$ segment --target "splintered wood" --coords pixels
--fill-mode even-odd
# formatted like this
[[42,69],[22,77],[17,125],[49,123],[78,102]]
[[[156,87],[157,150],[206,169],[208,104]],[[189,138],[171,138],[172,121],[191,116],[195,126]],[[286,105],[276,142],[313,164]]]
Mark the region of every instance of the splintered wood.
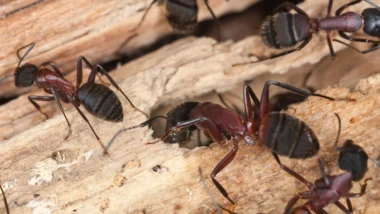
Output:
[[[38,65],[44,62],[52,61],[63,71],[67,72],[76,68],[76,60],[82,54],[94,62],[107,62],[117,57],[118,52],[130,52],[153,43],[166,35],[172,34],[173,31],[165,19],[165,13],[161,4],[156,4],[151,10],[142,26],[137,30],[139,35],[124,48],[119,46],[127,39],[137,32],[131,31],[141,19],[142,15],[152,0],[121,0],[93,1],[89,0],[41,1],[24,0],[26,1],[4,1],[7,3],[0,3],[0,15],[4,18],[0,19],[0,41],[0,72],[1,76],[11,75],[14,71],[18,61],[16,54],[17,49],[32,42],[38,43],[27,60]],[[210,5],[218,16],[229,13],[242,11],[259,0],[212,0]],[[0,96],[10,96],[21,93],[20,89],[15,89],[12,83],[0,85]],[[204,4],[204,0],[198,0],[199,10],[198,21],[211,19],[211,15]]]
[[[94,135],[75,109],[65,106],[68,118],[72,125],[72,133],[68,140],[63,140],[69,131],[64,116],[53,116],[59,113],[55,103],[41,103],[42,109],[53,117],[46,120],[27,100],[28,93],[0,107],[0,137],[6,140],[0,144],[0,180],[5,190],[12,213],[215,213],[216,209],[203,186],[198,173],[198,167],[202,167],[209,188],[218,202],[238,213],[282,213],[291,196],[308,188],[281,170],[270,153],[261,145],[249,146],[241,142],[238,153],[233,162],[218,175],[218,179],[237,203],[233,206],[221,196],[211,181],[209,175],[214,167],[232,148],[231,144],[221,145],[213,144],[209,147],[201,147],[191,150],[181,148],[161,142],[151,145],[145,143],[152,140],[152,131],[147,128],[136,129],[120,135],[110,150],[110,156],[105,156]],[[309,45],[300,52],[260,63],[241,66],[231,66],[234,64],[256,60],[256,56],[269,56],[273,51],[264,46],[259,36],[252,36],[236,43],[230,42],[217,43],[214,39],[187,37],[116,69],[111,74],[137,107],[148,114],[157,106],[167,103],[178,103],[213,91],[224,92],[234,88],[245,80],[249,80],[265,73],[284,73],[293,68],[308,64],[314,64],[329,54],[324,32],[313,37]],[[330,174],[341,173],[337,167],[337,152],[332,148],[338,126],[334,113],[338,113],[342,119],[341,145],[345,139],[352,139],[366,150],[369,156],[376,158],[380,155],[378,147],[380,122],[380,74],[359,81],[352,93],[346,87],[329,87],[317,92],[335,98],[351,98],[357,101],[331,101],[312,96],[304,102],[289,109],[289,114],[293,114],[307,123],[314,131],[318,137],[321,149],[319,154],[328,164]],[[109,1],[81,16],[73,9],[71,16],[79,19],[98,20],[96,25],[80,30],[82,25],[69,24],[61,32],[59,28],[49,31],[58,35],[34,38],[29,41],[38,41],[39,48],[28,61],[35,63],[51,60],[69,70],[76,66],[75,61],[81,53],[97,62],[110,59],[131,28],[141,16],[141,11],[125,24],[120,24],[103,31],[93,26],[106,26],[107,20],[98,21],[99,12],[112,20],[128,16],[147,6],[150,1],[128,1],[133,7],[124,12],[126,2]],[[120,123],[111,123],[96,118],[85,112],[104,145],[119,129],[142,123],[146,118],[140,113],[133,110],[123,98],[124,121]],[[355,213],[375,213],[379,211],[380,169],[370,162],[367,176],[374,179],[368,182],[367,192],[363,197],[352,200]],[[312,182],[321,176],[315,157],[308,160],[293,160],[282,158],[282,162]],[[16,41],[3,40],[3,49],[0,64],[3,68],[4,75],[12,73],[17,63],[13,52],[25,42],[25,34]],[[327,2],[307,1],[299,6],[313,17],[322,17],[326,15]],[[160,11],[155,7],[150,17],[140,31],[152,35],[158,28],[152,28],[151,23]],[[12,9],[2,10],[5,17],[17,20],[23,15]],[[37,0],[38,4],[65,9],[60,1],[45,2]],[[83,12],[88,7],[80,7],[80,1],[65,1],[66,4]],[[23,21],[34,30],[41,28],[39,22]],[[355,56],[337,63],[354,65],[357,61]],[[369,5],[361,4],[349,10],[358,12]],[[338,213],[337,208],[331,205],[325,209],[330,213]],[[27,11],[31,19],[47,9],[37,12]],[[333,3],[335,8],[348,2],[340,0]],[[73,31],[72,38],[67,40],[67,27]],[[355,183],[352,192],[359,192],[359,184]],[[97,29],[102,32],[99,36],[91,35]],[[65,13],[56,9],[50,9],[56,14]],[[344,47],[334,44],[336,52]],[[115,8],[120,8],[120,14],[113,14]],[[4,213],[4,205],[0,202],[0,210]],[[75,79],[75,75],[70,73],[69,80]],[[372,62],[376,59],[376,55],[370,55]],[[125,33],[121,38],[114,36]],[[50,30],[42,27],[43,32]],[[163,30],[161,36],[169,30]],[[138,46],[144,43],[133,43]],[[229,11],[225,8],[219,11]]]
[[[106,213],[207,213],[216,210],[199,180],[198,167],[202,167],[205,174],[209,175],[213,168],[231,148],[230,144],[221,146],[216,144],[191,150],[181,149],[176,145],[161,143],[146,146],[145,142],[151,140],[149,128],[138,129],[122,134],[111,148],[109,157],[104,156],[89,128],[76,115],[76,111],[71,111],[67,114],[73,125],[73,135],[67,140],[62,140],[68,131],[63,117],[55,117],[2,143],[0,152],[2,176],[1,177],[13,213],[28,213],[40,210],[47,210],[57,213],[69,213],[75,210],[79,213],[97,213],[100,209]],[[338,113],[342,119],[342,132],[340,144],[345,139],[352,139],[366,150],[369,156],[376,157],[380,154],[377,148],[380,107],[380,74],[361,81],[351,94],[347,88],[330,87],[317,92],[334,97],[355,99],[357,101],[330,101],[316,97],[312,97],[300,104],[292,107],[289,111],[304,121],[314,130],[320,141],[321,148],[320,155],[324,160],[328,161],[330,174],[337,173],[337,153],[332,149],[337,130],[337,121],[333,113]],[[230,193],[231,197],[237,202],[234,211],[240,213],[279,213],[284,210],[287,200],[299,191],[306,190],[305,186],[281,170],[275,162],[271,154],[263,146],[248,146],[241,142],[237,156],[233,162],[216,177]],[[363,197],[352,199],[355,213],[374,213],[379,207],[379,169],[371,161],[367,177],[374,178],[369,183],[367,192]],[[146,118],[137,112],[128,110],[123,124],[111,124],[103,121],[91,120],[105,143],[120,128],[141,122]],[[315,158],[307,160],[290,160],[282,157],[283,162],[311,181],[321,176]],[[150,75],[155,76],[154,81],[147,81],[142,78],[129,78],[122,82],[121,86],[135,85],[138,91],[148,94],[160,93],[157,86],[161,82],[166,82],[158,74],[157,70],[150,70]],[[206,181],[219,202],[228,206],[228,202],[220,195],[207,176]],[[139,100],[138,105],[151,105],[152,100]],[[329,206],[326,210],[333,213],[338,212],[334,206]],[[354,184],[353,192],[357,192],[360,185]],[[152,170],[157,165],[166,170]]]

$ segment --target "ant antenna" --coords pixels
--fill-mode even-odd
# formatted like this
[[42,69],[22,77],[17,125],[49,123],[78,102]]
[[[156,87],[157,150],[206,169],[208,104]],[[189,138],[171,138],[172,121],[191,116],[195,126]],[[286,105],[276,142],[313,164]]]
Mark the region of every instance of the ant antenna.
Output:
[[133,129],[144,127],[146,126],[151,122],[156,119],[161,118],[166,119],[167,121],[167,117],[163,116],[156,116],[154,117],[153,117],[138,125],[133,126],[122,129],[117,132],[112,138],[106,147],[106,151],[108,151],[110,147],[118,135],[123,132]]
[[380,10],[380,7],[376,4],[370,0],[365,0],[367,3],[371,5]]
[[134,28],[129,31],[131,32],[137,30],[141,25],[145,19],[149,11],[153,5],[153,4],[157,2],[159,0],[153,0],[145,11],[142,18],[141,18],[139,22]]
[[334,143],[334,147],[337,148],[337,145],[339,140],[341,129],[341,120],[338,114],[336,113],[334,113],[338,121],[338,130],[335,142]]
[[[20,67],[21,62],[22,62],[33,48],[34,48],[35,44],[34,42],[31,43],[22,47],[17,50],[17,57],[19,58],[19,62],[17,67]],[[27,51],[26,51],[22,57],[20,57],[20,51],[26,48],[27,47],[29,47]]]

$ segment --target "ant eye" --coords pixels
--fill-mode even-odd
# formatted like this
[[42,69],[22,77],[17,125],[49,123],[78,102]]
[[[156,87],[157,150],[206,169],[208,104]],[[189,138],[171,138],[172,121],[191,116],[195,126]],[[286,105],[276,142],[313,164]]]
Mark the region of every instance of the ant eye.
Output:
[[25,64],[17,68],[15,72],[15,85],[18,87],[27,87],[32,85],[34,80],[33,79],[33,73],[38,70],[38,67],[34,65],[30,64]]

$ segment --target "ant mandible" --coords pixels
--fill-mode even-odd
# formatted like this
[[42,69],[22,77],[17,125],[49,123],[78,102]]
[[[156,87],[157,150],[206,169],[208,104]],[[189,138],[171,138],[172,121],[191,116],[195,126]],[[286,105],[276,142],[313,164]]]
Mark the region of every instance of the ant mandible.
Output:
[[[319,149],[319,143],[313,131],[302,121],[288,114],[281,112],[270,112],[269,93],[269,85],[275,85],[302,95],[306,97],[311,96],[318,96],[332,101],[337,99],[318,94],[314,94],[283,83],[273,81],[269,81],[265,83],[260,102],[249,85],[244,85],[244,90],[243,97],[245,109],[245,119],[235,112],[231,110],[210,102],[201,103],[189,112],[189,119],[185,121],[180,121],[167,132],[160,140],[164,140],[173,133],[191,126],[196,126],[196,128],[201,130],[214,141],[222,145],[227,142],[225,134],[231,137],[233,144],[233,148],[217,165],[211,173],[211,178],[215,185],[225,198],[234,204],[233,200],[229,196],[227,192],[223,187],[216,179],[216,175],[230,163],[234,158],[238,150],[238,144],[240,140],[244,140],[248,145],[254,145],[257,140],[273,152],[280,155],[284,155],[290,158],[308,158],[316,154]],[[130,128],[126,128],[119,131],[112,140],[121,132]],[[250,104],[252,99],[255,105]],[[131,128],[141,127],[138,125]],[[158,140],[151,143],[158,142]]]
[[[76,109],[89,126],[100,144],[107,154],[107,151],[87,118],[79,108],[81,103],[89,113],[101,119],[113,122],[121,122],[123,119],[123,111],[121,103],[116,94],[106,86],[102,84],[95,83],[95,79],[97,72],[105,75],[115,88],[120,91],[134,109],[147,116],[145,113],[135,107],[118,85],[104,69],[99,65],[93,67],[85,57],[81,56],[78,58],[77,69],[77,79],[75,87],[72,83],[65,79],[62,73],[54,63],[50,62],[43,63],[40,67],[28,63],[21,65],[22,62],[33,48],[36,43],[32,43],[17,49],[17,55],[19,59],[18,65],[15,71],[14,75],[3,78],[0,82],[10,77],[14,77],[16,87],[26,87],[31,86],[34,82],[47,93],[52,94],[52,96],[28,96],[29,100],[39,112],[48,118],[48,115],[42,111],[36,101],[55,101],[63,114],[69,127],[69,131],[65,139],[69,137],[71,133],[71,125],[66,116],[60,101],[67,103],[71,103]],[[81,86],[83,77],[82,66],[82,60],[92,70],[87,82]],[[22,57],[20,57],[20,51],[29,47]],[[47,65],[51,66],[53,70],[47,69]]]
[[[319,32],[317,31],[325,30],[327,34],[326,36],[331,58],[335,60],[335,55],[330,36],[330,32],[333,30],[337,30],[340,36],[351,41],[375,43],[379,43],[380,41],[369,40],[349,37],[345,32],[357,32],[364,24],[364,32],[369,35],[379,37],[380,26],[377,20],[380,15],[379,6],[369,0],[364,0],[368,3],[376,7],[377,8],[370,8],[363,11],[362,16],[354,12],[348,12],[341,14],[344,9],[351,5],[357,4],[363,0],[356,0],[339,8],[336,12],[336,16],[331,16],[331,13],[333,0],[329,0],[326,18],[316,19],[311,19],[306,12],[290,2],[285,2],[274,11],[274,15],[268,17],[262,24],[261,36],[265,44],[269,47],[280,49],[292,47],[300,42],[303,42],[297,47],[261,60],[257,61],[234,64],[235,66],[255,63],[279,57],[302,49],[311,41],[313,34]],[[278,12],[285,9],[292,9],[296,11],[296,15],[289,12]],[[377,46],[367,51],[368,52],[378,49],[380,46]],[[342,43],[344,43],[338,40],[333,40]]]

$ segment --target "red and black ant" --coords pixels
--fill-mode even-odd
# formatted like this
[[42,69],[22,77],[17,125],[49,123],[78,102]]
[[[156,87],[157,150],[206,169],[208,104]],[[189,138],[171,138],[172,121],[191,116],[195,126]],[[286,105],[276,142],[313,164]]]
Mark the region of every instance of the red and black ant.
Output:
[[[77,69],[77,79],[75,87],[72,83],[65,79],[62,73],[55,64],[51,62],[47,62],[38,67],[36,65],[27,63],[21,66],[21,63],[33,48],[36,43],[32,43],[17,49],[17,55],[19,59],[18,65],[13,76],[4,77],[1,81],[10,77],[14,77],[16,87],[26,87],[31,86],[34,82],[47,93],[52,94],[52,96],[28,96],[29,100],[41,114],[48,118],[48,115],[42,111],[36,101],[55,101],[63,114],[69,127],[69,132],[65,139],[67,139],[71,133],[71,126],[65,114],[60,101],[72,104],[80,114],[90,127],[105,152],[107,151],[100,139],[86,117],[79,108],[81,103],[89,113],[101,119],[113,122],[121,122],[123,119],[123,111],[121,103],[116,94],[106,86],[102,84],[95,83],[95,79],[97,72],[105,75],[115,88],[123,94],[133,108],[146,116],[142,111],[136,108],[114,80],[111,77],[99,64],[93,67],[85,57],[81,56],[78,58]],[[92,70],[87,82],[81,86],[83,76],[82,67],[82,60]],[[20,51],[29,47],[22,57],[20,57]],[[52,66],[53,71],[46,67],[48,65]]]
[[[302,213],[309,214],[313,211],[317,213],[321,213],[328,214],[323,208],[330,204],[334,204],[340,209],[344,212],[348,214],[353,212],[352,204],[349,198],[361,197],[365,193],[367,182],[370,178],[365,179],[365,184],[361,185],[361,189],[360,193],[351,193],[349,192],[352,187],[352,183],[353,175],[351,172],[347,172],[337,175],[326,175],[325,170],[321,164],[320,164],[323,177],[316,180],[314,184],[308,181],[300,175],[281,163],[277,155],[274,154],[277,162],[280,164],[281,168],[294,177],[306,185],[311,190],[299,193],[288,201],[284,214],[298,213]],[[304,205],[293,208],[299,199],[304,199],[308,200]],[[346,199],[348,209],[342,204],[338,201],[342,197]]]
[[[322,178],[316,180],[314,184],[309,182],[300,175],[281,163],[277,154],[273,153],[276,160],[282,169],[306,185],[311,190],[299,193],[288,201],[284,214],[297,213],[311,213],[311,211],[318,213],[327,213],[323,208],[330,204],[334,204],[345,213],[352,213],[353,211],[352,205],[349,198],[360,197],[365,193],[367,182],[372,178],[367,178],[364,185],[361,185],[361,189],[360,193],[351,193],[349,192],[352,187],[352,181],[357,181],[364,177],[364,175],[368,168],[367,165],[368,156],[359,146],[355,145],[350,141],[346,141],[343,147],[338,147],[336,146],[339,139],[341,127],[341,123],[339,115],[335,114],[339,123],[338,133],[335,141],[334,146],[340,153],[339,160],[339,167],[347,172],[337,175],[327,175],[322,162],[318,159],[320,168],[322,173]],[[294,208],[295,205],[299,199],[304,199],[309,200],[301,206]],[[343,197],[346,199],[348,209],[342,204],[338,200]]]
[[[164,0],[165,9],[166,13],[166,18],[168,22],[172,27],[175,32],[181,34],[188,34],[193,33],[198,24],[197,20],[198,14],[198,5],[196,0]],[[146,10],[138,24],[130,31],[134,31],[139,28],[145,19],[149,11],[153,5],[160,0],[152,0],[152,1]],[[218,31],[218,39],[220,36],[220,26],[217,18],[210,6],[208,0],[204,0],[204,3],[209,11],[213,18],[216,23]]]
[[[200,102],[189,101],[180,104],[169,111],[166,116],[157,116],[153,117],[146,121],[138,125],[122,129],[117,132],[110,141],[107,146],[107,150],[109,149],[118,135],[125,131],[132,129],[144,127],[150,125],[154,120],[159,119],[166,119],[166,125],[165,132],[166,132],[173,127],[179,122],[189,120],[189,114],[194,108],[200,104]],[[196,126],[190,126],[180,130],[175,131],[168,135],[165,141],[170,144],[174,144],[178,143],[182,146],[190,141],[193,131],[197,130]],[[198,146],[202,145],[200,137],[200,132],[198,132]]]
[[[253,145],[258,141],[269,149],[277,154],[286,156],[297,159],[304,158],[308,158],[316,154],[319,149],[319,143],[313,131],[302,121],[288,114],[280,112],[270,112],[269,93],[269,85],[275,85],[302,95],[306,97],[311,96],[318,96],[332,101],[337,99],[318,94],[314,94],[283,83],[273,81],[269,81],[265,84],[260,102],[249,85],[244,85],[244,90],[243,97],[245,109],[245,119],[235,112],[231,110],[210,102],[205,102],[201,103],[191,110],[188,115],[190,119],[183,121],[178,121],[176,125],[171,128],[167,132],[160,140],[164,140],[173,133],[186,128],[193,126],[201,130],[214,141],[222,145],[227,142],[226,134],[231,137],[234,146],[230,152],[220,161],[211,173],[212,180],[220,192],[232,203],[234,203],[224,188],[216,179],[216,175],[230,163],[234,158],[238,150],[238,144],[240,140],[244,140],[248,145]],[[141,124],[133,127],[120,130],[111,141],[112,142],[118,134],[126,130],[133,128],[141,127]],[[254,105],[250,104],[253,99]],[[151,143],[158,142],[158,140]]]
[[[330,36],[330,32],[333,30],[337,30],[340,36],[349,40],[359,42],[379,43],[379,41],[349,37],[345,32],[356,32],[364,25],[364,32],[369,35],[379,37],[380,33],[380,25],[378,19],[380,16],[380,7],[369,0],[364,0],[368,3],[376,7],[377,8],[369,8],[363,11],[362,16],[354,12],[348,12],[341,14],[344,9],[351,5],[357,4],[363,0],[356,0],[343,6],[336,10],[336,16],[331,16],[331,12],[333,0],[329,0],[326,18],[316,19],[311,19],[306,12],[290,2],[285,2],[274,11],[274,15],[268,17],[262,25],[261,37],[266,45],[273,48],[280,49],[292,47],[300,42],[303,42],[297,47],[262,60],[251,62],[241,63],[235,64],[235,66],[259,62],[270,59],[276,58],[302,49],[311,41],[313,33],[317,33],[318,31],[325,30],[327,34],[327,40],[330,52],[331,58],[335,60],[335,55]],[[287,9],[293,9],[298,13],[294,14],[288,12],[278,12]],[[378,46],[366,51],[369,52],[378,49],[380,47]],[[344,43],[338,40],[333,40],[335,41]]]

